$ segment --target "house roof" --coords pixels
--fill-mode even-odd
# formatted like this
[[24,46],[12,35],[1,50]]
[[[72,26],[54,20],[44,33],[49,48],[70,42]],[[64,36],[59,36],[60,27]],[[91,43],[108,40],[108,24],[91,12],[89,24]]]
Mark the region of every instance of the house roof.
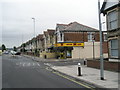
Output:
[[42,40],[43,38],[43,34],[39,34],[36,38]]
[[59,30],[63,30],[69,25],[65,24],[57,24],[57,28],[59,28]]
[[68,25],[69,26],[64,29],[67,30],[74,30],[78,31],[76,30],[80,31],[84,30],[85,31],[90,31],[88,30],[94,31],[98,31],[98,30],[85,25],[81,24],[77,22],[72,22],[74,23],[71,23]]
[[44,31],[44,35],[46,36],[47,35],[47,31]]
[[60,31],[98,31],[98,30],[88,26],[81,24],[77,22],[72,22],[67,25],[61,24],[57,24],[58,27]]
[[105,15],[107,11],[108,11],[112,9],[117,7],[118,5],[120,8],[120,0],[113,0],[115,1],[111,0],[104,0],[101,10],[101,14],[102,13]]
[[48,29],[47,31],[49,35],[53,35],[55,32],[56,31],[52,29]]

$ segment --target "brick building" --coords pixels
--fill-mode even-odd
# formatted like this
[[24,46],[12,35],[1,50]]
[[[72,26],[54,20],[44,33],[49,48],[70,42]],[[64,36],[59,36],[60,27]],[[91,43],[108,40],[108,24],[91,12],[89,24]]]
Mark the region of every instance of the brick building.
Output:
[[[73,22],[69,24],[57,24],[56,29],[56,36],[57,42],[56,42],[58,46],[56,47],[58,52],[64,53],[64,55],[62,55],[66,58],[70,57],[73,58],[99,58],[100,56],[100,45],[99,34],[99,30],[86,26],[76,22]],[[104,57],[108,58],[107,54],[107,50],[105,51],[104,52]],[[107,42],[106,43],[105,41],[103,46],[105,46],[105,44],[107,48]],[[79,43],[79,45],[75,45],[77,44]]]
[[107,26],[108,38],[109,53],[109,60],[112,61],[120,61],[120,0],[116,0],[111,2],[110,0],[105,0],[102,6],[101,11],[104,15],[106,15]]

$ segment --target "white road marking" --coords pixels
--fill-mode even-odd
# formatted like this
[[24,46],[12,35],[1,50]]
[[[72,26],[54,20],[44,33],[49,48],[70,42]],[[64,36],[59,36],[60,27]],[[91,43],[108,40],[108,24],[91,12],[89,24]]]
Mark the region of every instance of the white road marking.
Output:
[[40,66],[40,64],[39,63],[31,62],[18,62],[20,63],[16,63],[16,65],[23,67],[36,66]]
[[25,63],[23,63],[23,68],[25,65]]
[[28,65],[29,67],[31,63],[28,63]]
[[39,65],[41,64],[37,63],[38,66],[41,66]]
[[34,61],[33,63],[33,67],[35,65]]

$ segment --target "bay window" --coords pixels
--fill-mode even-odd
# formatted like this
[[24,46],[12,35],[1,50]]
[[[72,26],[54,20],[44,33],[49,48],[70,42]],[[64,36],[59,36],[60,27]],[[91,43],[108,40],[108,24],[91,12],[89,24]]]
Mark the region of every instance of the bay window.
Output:
[[118,40],[116,39],[112,39],[114,40],[110,40],[110,56],[114,58],[118,58]]
[[108,30],[112,30],[117,28],[118,27],[118,23],[117,19],[118,19],[117,15],[117,11],[114,10],[114,11],[109,12],[108,15]]

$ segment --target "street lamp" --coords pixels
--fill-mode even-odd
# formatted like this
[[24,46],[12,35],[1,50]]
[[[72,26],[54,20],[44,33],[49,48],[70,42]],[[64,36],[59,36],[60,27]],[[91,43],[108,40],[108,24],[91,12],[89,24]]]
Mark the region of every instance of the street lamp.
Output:
[[100,4],[100,0],[98,0],[98,7],[99,21],[99,28],[100,32],[99,30],[100,34],[100,79],[103,80],[104,80],[104,64],[103,57],[103,53],[102,40],[102,32],[101,19],[101,15]]
[[[34,32],[34,38],[35,38],[35,18],[32,18],[33,22],[33,26]],[[35,47],[34,49],[34,56],[35,56]],[[34,39],[33,39],[33,40],[34,40]],[[34,57],[34,58],[35,58],[35,57]]]
[[34,38],[35,36],[35,18],[31,18],[33,19],[33,23],[34,25],[33,24],[34,28]]

